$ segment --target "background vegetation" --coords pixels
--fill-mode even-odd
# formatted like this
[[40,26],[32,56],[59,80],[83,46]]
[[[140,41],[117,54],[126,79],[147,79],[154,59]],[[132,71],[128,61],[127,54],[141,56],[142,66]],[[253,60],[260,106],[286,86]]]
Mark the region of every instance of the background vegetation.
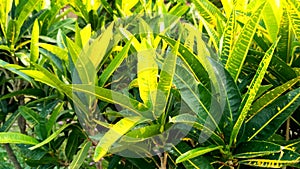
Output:
[[[181,0],[159,1],[143,0],[117,0],[113,1],[99,0],[90,1],[68,0],[0,0],[0,135],[0,168],[186,168],[199,168],[203,169],[218,168],[300,168],[300,141],[299,137],[300,119],[299,113],[300,97],[300,42],[300,2],[296,0],[195,0],[187,1]],[[177,145],[171,145],[167,152],[159,151],[155,155],[141,158],[123,157],[112,152],[122,149],[122,143],[137,143],[143,141],[152,146],[160,147],[163,143],[154,142],[151,138],[166,131],[177,124],[179,132],[188,133]],[[120,91],[112,76],[122,65],[121,63],[135,64],[138,69],[151,63],[153,67],[146,71],[137,71],[137,76],[130,76],[128,85]],[[179,24],[183,20],[187,23],[165,32],[161,32],[158,25],[151,23]],[[94,67],[96,71],[87,79],[82,79],[80,66]],[[211,136],[204,142],[199,142],[200,133]],[[223,92],[216,96],[214,92],[217,83]],[[185,33],[180,36],[175,36],[171,33],[183,29]],[[149,55],[138,55],[145,49],[151,49]],[[189,108],[188,113],[180,110],[182,103]],[[96,114],[103,116],[102,121],[92,120]],[[133,34],[129,30],[133,27],[139,32],[147,33]],[[126,18],[129,23],[117,22],[118,18]],[[134,27],[136,16],[140,16],[138,27]],[[72,85],[78,76],[81,84]],[[216,77],[210,77],[213,67]],[[155,18],[162,15],[175,17]],[[139,139],[126,140],[126,136]],[[142,153],[154,154],[146,149]],[[119,41],[111,42],[111,40],[119,37]],[[206,44],[201,46],[202,36]],[[116,130],[121,134],[112,136]],[[205,125],[208,118],[212,123]],[[113,21],[118,26],[111,26]],[[130,58],[136,58],[131,63]],[[160,140],[165,141],[168,136]]]

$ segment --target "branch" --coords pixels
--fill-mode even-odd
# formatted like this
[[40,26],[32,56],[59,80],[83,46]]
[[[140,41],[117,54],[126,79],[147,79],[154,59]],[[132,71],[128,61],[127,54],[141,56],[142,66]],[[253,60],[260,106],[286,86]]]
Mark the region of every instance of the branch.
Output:
[[10,145],[8,144],[4,144],[4,146],[8,155],[8,156],[10,160],[13,164],[15,168],[16,169],[22,169],[22,168],[15,155]]

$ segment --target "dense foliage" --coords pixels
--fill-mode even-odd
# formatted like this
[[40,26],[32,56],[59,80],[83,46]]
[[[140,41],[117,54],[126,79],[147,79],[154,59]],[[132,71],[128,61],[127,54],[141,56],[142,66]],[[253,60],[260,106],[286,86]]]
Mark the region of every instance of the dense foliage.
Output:
[[224,168],[300,168],[300,118],[299,114],[300,96],[300,2],[296,0],[193,0],[189,1],[179,0],[158,1],[118,0],[113,1],[99,0],[88,1],[72,0],[0,0],[0,142],[3,146],[0,150],[0,159],[8,162],[0,163],[0,168],[151,168],[199,168],[203,169]]

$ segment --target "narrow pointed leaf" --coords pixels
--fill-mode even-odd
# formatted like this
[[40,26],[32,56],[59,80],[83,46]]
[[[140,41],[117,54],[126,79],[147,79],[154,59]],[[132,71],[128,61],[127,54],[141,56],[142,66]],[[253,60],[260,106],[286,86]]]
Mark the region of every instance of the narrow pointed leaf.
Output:
[[111,62],[104,70],[102,74],[100,76],[99,81],[100,79],[99,86],[102,87],[103,87],[109,78],[114,72],[121,64],[126,57],[127,57],[129,49],[130,49],[131,44],[131,40],[126,43],[126,44],[113,60]]
[[259,7],[256,11],[255,10],[249,20],[244,26],[235,44],[232,49],[231,55],[229,56],[225,67],[229,71],[233,78],[234,78],[236,82],[241,71],[249,49],[253,39],[253,37],[256,31],[256,28],[260,18],[261,12],[263,10],[265,3],[259,6]]
[[166,110],[167,103],[172,85],[176,67],[176,60],[178,52],[179,43],[181,43],[178,40],[171,52],[167,54],[167,56],[164,61],[160,74],[159,82],[157,87],[157,91],[155,101],[154,108],[155,118],[157,118],[161,115],[164,114],[165,108]]
[[[284,93],[290,89],[296,84],[300,81],[300,77],[298,77],[296,78],[291,80],[282,85],[279,86],[269,91],[258,99],[259,100],[255,101],[248,114],[249,115],[254,116],[267,106],[270,104],[280,96]],[[250,118],[246,121],[248,121],[252,118]]]
[[233,10],[228,20],[223,34],[221,38],[220,47],[219,49],[221,50],[221,55],[220,55],[222,63],[225,64],[226,64],[227,60],[230,55],[230,54],[232,47],[234,39],[235,21],[236,20],[235,15],[235,11]]
[[270,63],[275,49],[279,40],[279,38],[270,48],[266,53],[258,67],[258,68],[254,77],[245,96],[244,97],[241,104],[240,111],[239,109],[240,114],[233,128],[233,130],[230,137],[230,144],[235,144],[236,142],[237,136],[243,123],[252,104],[258,91],[265,74]]
[[41,124],[40,123],[40,118],[39,114],[38,114],[34,111],[29,108],[24,106],[20,106],[19,109],[19,110],[21,114],[27,121],[33,125]]
[[209,1],[207,0],[193,0],[192,2],[195,4],[196,8],[199,12],[200,14],[209,24],[216,25],[216,17],[220,18],[223,22],[226,22],[226,18],[216,6]]
[[203,120],[199,119],[195,116],[193,116],[189,114],[183,114],[176,116],[170,119],[170,122],[173,123],[183,123],[191,126],[199,130],[204,132],[206,134],[212,137],[210,137],[214,142],[215,144],[219,145],[223,145],[225,144],[223,139],[213,131],[211,129],[204,125],[205,122]]
[[0,142],[1,144],[5,143],[18,144],[28,144],[35,145],[39,143],[37,140],[31,137],[20,133],[8,132],[0,132]]
[[285,95],[280,97],[273,102],[262,110],[249,121],[246,124],[246,129],[248,132],[244,134],[245,139],[250,140],[259,138],[262,139],[266,139],[276,132],[279,128],[294,111],[299,107],[300,103],[300,88],[291,91]]
[[71,163],[69,168],[72,169],[79,169],[83,163],[88,154],[89,150],[89,149],[92,145],[93,144],[89,141],[87,141],[83,143],[81,148],[73,159],[73,161]]
[[155,92],[157,88],[157,87],[158,66],[155,60],[156,59],[156,55],[155,51],[148,42],[144,38],[141,43],[141,47],[143,50],[138,51],[137,75],[139,88],[140,97],[146,105],[150,105],[151,103],[155,101]]
[[94,161],[98,161],[107,154],[109,150],[112,145],[132,128],[136,125],[136,123],[140,121],[142,119],[139,117],[133,117],[129,118],[124,118],[122,119],[118,122],[107,132],[105,134],[100,140],[98,144],[95,149],[94,158],[93,156]]
[[32,150],[36,149],[43,146],[43,145],[47,144],[54,139],[57,138],[60,133],[65,129],[71,125],[72,125],[70,122],[69,124],[65,124],[62,126],[56,131],[46,139],[39,143],[34,146],[33,146],[28,149]]
[[30,61],[35,62],[38,60],[39,54],[38,44],[39,40],[39,26],[38,21],[37,19],[34,23],[32,31],[31,39],[30,52]]
[[196,148],[186,152],[178,157],[176,160],[176,163],[179,163],[187,160],[190,159],[200,156],[213,151],[218,150],[223,148],[223,146],[209,145],[211,146],[206,147],[202,147]]

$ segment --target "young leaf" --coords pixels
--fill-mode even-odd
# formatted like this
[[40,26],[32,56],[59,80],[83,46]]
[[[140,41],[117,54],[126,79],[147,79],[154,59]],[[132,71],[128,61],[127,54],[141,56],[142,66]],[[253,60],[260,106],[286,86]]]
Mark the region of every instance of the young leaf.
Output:
[[228,20],[223,34],[220,41],[220,45],[219,50],[220,48],[220,54],[221,60],[223,64],[226,64],[228,57],[230,54],[234,40],[234,31],[236,19],[235,16],[235,11],[233,10]]
[[143,39],[141,43],[141,49],[144,49],[139,51],[138,52],[137,74],[139,89],[140,96],[143,101],[146,105],[151,105],[155,100],[155,92],[157,88],[157,84],[158,68],[156,61],[155,62],[156,57],[155,48],[154,50],[146,39]]
[[31,39],[30,52],[30,61],[32,62],[36,62],[38,60],[39,54],[38,41],[39,43],[39,25],[38,20],[35,20],[32,31]]
[[257,10],[252,13],[252,15],[249,20],[244,26],[235,44],[232,48],[232,50],[231,54],[228,58],[227,62],[225,66],[226,68],[230,73],[236,82],[238,79],[238,77],[242,69],[243,64],[245,60],[252,41],[253,39],[254,33],[255,35],[257,25],[259,21],[261,15],[261,11],[262,11],[265,5],[265,3],[264,3],[259,6]]

